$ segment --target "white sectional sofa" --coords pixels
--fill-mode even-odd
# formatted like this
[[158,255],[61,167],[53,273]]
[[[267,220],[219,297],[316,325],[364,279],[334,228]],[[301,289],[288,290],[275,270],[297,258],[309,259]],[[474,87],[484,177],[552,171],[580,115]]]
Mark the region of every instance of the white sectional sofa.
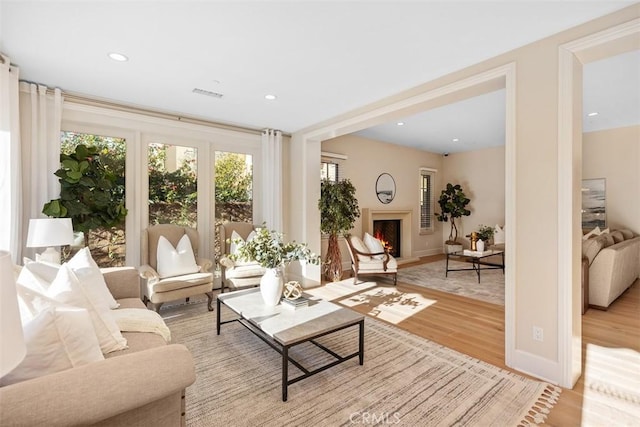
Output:
[[588,280],[589,298],[589,305],[594,308],[605,309],[640,277],[640,237],[629,230],[617,230],[584,240],[582,250],[583,256],[589,264]]

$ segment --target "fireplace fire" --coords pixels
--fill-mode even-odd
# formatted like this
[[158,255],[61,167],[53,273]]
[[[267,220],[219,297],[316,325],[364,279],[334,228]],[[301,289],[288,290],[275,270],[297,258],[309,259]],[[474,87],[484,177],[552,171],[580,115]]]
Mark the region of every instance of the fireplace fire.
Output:
[[390,254],[396,258],[400,257],[401,239],[401,220],[373,220],[373,236],[381,241],[384,247],[388,249]]

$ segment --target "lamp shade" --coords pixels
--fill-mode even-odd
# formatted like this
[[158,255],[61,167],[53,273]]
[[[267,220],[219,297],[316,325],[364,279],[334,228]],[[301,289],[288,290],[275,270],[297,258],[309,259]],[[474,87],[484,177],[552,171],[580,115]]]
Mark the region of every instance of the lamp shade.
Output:
[[26,354],[26,350],[18,305],[15,278],[13,268],[13,264],[9,253],[5,251],[0,251],[0,343],[0,378],[13,369],[22,361]]
[[44,219],[31,219],[29,225],[26,247],[51,247],[56,246],[69,245],[74,242],[73,229],[71,218],[48,218]]

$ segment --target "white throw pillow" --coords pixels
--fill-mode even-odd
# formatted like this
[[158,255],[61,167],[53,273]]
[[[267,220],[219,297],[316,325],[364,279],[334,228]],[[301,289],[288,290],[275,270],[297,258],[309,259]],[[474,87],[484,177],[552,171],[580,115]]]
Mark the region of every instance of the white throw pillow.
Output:
[[60,269],[55,279],[51,284],[47,293],[47,296],[57,301],[71,306],[83,308],[89,312],[94,329],[103,353],[107,353],[127,348],[127,341],[122,335],[116,323],[108,304],[103,299],[88,291],[85,287],[81,285],[79,280],[73,271],[64,263]]
[[96,298],[104,300],[108,305],[112,309],[118,308],[120,304],[116,301],[110,292],[104,279],[104,277],[97,264],[92,257],[89,248],[85,247],[76,253],[72,259],[67,264],[73,271],[80,281],[81,285]]
[[254,239],[256,235],[256,231],[252,230],[249,234],[246,240],[241,237],[235,230],[233,230],[230,241],[231,241],[230,246],[230,254],[235,254],[241,245]]
[[38,262],[28,262],[21,270],[16,282],[25,287],[40,293],[42,294],[46,294],[49,288],[51,283],[55,278],[58,273],[60,266],[52,266],[49,264]]
[[[360,252],[367,253],[369,253],[369,250],[362,240],[357,236],[352,236],[350,237],[353,248]],[[363,255],[357,254],[358,260],[361,261],[370,261],[371,257],[367,255]]]
[[36,317],[40,313],[48,309],[62,306],[64,305],[42,293],[17,283],[16,286],[17,296],[22,325],[24,325],[28,322]]
[[0,380],[1,385],[7,385],[76,367],[104,359],[94,331],[88,311],[80,308],[66,307],[50,307],[40,313],[34,318],[23,325],[26,348],[26,356],[18,366]]
[[189,237],[186,233],[179,241],[176,248],[163,236],[159,237],[157,251],[157,272],[161,278],[171,277],[198,272],[200,269],[196,262],[194,254]]
[[594,229],[584,235],[583,236],[583,240],[587,240],[588,239],[592,236],[597,236],[601,234],[601,231],[598,225]]
[[[380,240],[376,238],[368,233],[365,233],[364,238],[364,243],[368,249],[369,252],[374,253],[379,253],[384,252],[384,248]],[[383,259],[385,255],[376,255],[371,258],[378,259]]]
[[237,252],[238,248],[245,240],[234,230],[233,230],[231,235],[230,242],[230,254],[234,254]]
[[505,234],[504,227],[500,227],[500,226],[496,224],[495,226],[494,235],[494,244],[505,244]]

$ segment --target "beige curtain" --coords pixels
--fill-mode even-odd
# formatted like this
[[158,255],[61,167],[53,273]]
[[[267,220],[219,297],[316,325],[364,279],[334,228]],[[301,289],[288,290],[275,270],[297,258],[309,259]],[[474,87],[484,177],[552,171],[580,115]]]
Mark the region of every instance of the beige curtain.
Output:
[[[21,151],[23,174],[23,224],[28,224],[29,219],[46,217],[42,212],[43,205],[50,200],[59,197],[60,191],[60,185],[54,173],[60,166],[60,139],[63,97],[60,89],[49,90],[46,86],[30,83],[20,82],[20,91]],[[30,257],[34,256],[34,249],[23,248],[23,253]],[[22,242],[26,241],[27,226],[24,226]]]
[[19,110],[19,69],[11,64],[7,56],[0,54],[0,208],[0,249],[10,252],[14,263],[21,259],[22,239],[22,190],[20,160],[20,133]]
[[263,186],[263,219],[266,223],[268,228],[282,232],[283,228],[282,191],[283,191],[282,180],[282,135],[281,131],[268,129],[262,132],[263,172],[262,182]]

